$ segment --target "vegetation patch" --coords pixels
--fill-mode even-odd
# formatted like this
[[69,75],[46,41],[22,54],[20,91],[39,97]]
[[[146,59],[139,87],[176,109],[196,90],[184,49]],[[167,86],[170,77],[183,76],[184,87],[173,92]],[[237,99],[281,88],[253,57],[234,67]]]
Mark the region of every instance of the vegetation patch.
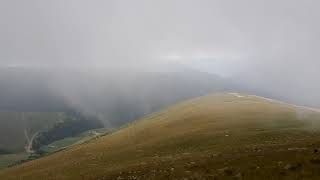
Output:
[[46,131],[38,133],[32,145],[32,149],[36,151],[40,151],[42,147],[50,144],[58,140],[60,140],[69,137],[75,137],[73,138],[62,141],[60,142],[67,142],[67,144],[71,144],[67,141],[75,142],[80,139],[76,137],[76,136],[82,133],[91,129],[95,129],[102,128],[103,126],[102,122],[98,120],[94,119],[88,119],[80,117],[79,118],[71,117],[72,116],[68,117],[62,121],[55,124],[54,127]]

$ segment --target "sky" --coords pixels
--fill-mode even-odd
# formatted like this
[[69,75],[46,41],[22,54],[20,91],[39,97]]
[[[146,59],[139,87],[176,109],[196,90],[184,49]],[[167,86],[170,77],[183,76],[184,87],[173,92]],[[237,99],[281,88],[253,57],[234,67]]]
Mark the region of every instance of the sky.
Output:
[[164,68],[163,64],[179,64],[203,71],[234,79],[251,87],[263,89],[271,93],[285,94],[298,100],[299,98],[315,102],[320,100],[318,93],[320,89],[318,81],[320,62],[319,58],[320,46],[320,13],[319,9],[320,1],[315,0],[166,0],[59,0],[0,0],[0,67],[45,67],[55,68],[78,67],[102,67],[127,70],[134,69],[142,70],[149,69],[153,70]]

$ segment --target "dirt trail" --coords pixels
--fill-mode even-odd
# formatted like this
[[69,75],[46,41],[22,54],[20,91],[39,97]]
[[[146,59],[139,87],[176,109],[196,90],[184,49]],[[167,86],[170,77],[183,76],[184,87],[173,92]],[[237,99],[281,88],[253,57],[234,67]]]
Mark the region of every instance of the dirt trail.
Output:
[[34,153],[34,151],[32,149],[33,142],[36,137],[38,134],[38,132],[34,133],[30,139],[27,132],[27,128],[26,130],[25,128],[24,133],[27,140],[27,145],[25,147],[26,152],[29,153]]
[[[273,99],[260,96],[252,95],[247,95],[248,98],[249,97],[253,97],[258,98],[274,103],[282,104],[291,106],[296,108],[301,109],[317,112],[320,112],[320,109],[316,108],[314,108],[306,106],[301,106],[293,104],[288,103],[281,101]],[[239,93],[238,93],[232,92],[234,93],[229,93],[229,94],[234,96],[240,98],[246,97],[246,96],[242,95]]]
[[308,110],[316,112],[320,112],[320,109],[316,108],[314,108],[306,106],[302,106],[288,103],[277,100],[272,99],[259,96],[253,95],[249,95],[251,96],[266,100],[270,102],[282,104],[292,106],[296,108],[307,110]]
[[[27,129],[25,129],[24,132],[25,137],[27,141],[27,145],[28,144],[30,143],[30,139],[28,135]],[[27,147],[27,146],[26,145],[26,147]]]
[[[25,129],[24,130],[24,135],[27,141],[27,144],[25,146],[25,151],[28,153],[34,153],[34,151],[32,149],[32,145],[34,140],[38,134],[39,132],[34,133],[31,137],[31,138],[29,137],[27,128]],[[22,113],[22,120],[25,121],[25,113]]]

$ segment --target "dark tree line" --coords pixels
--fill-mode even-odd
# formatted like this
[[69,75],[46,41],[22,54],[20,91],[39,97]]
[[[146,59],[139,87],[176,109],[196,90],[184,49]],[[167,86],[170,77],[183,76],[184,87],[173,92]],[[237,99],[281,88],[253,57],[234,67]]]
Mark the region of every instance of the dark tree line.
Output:
[[67,114],[67,118],[66,118],[61,122],[56,123],[53,128],[43,132],[40,132],[34,140],[32,145],[32,149],[36,151],[39,151],[41,147],[50,144],[55,141],[68,137],[73,137],[78,135],[88,130],[93,129],[102,128],[103,126],[102,122],[99,120],[95,118],[91,118],[83,116],[79,113],[72,111],[70,111],[65,114]]

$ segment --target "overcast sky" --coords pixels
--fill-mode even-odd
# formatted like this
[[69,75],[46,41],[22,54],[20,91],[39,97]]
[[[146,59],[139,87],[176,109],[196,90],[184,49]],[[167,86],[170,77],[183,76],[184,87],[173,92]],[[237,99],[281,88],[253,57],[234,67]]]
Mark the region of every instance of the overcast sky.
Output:
[[149,0],[0,0],[0,66],[41,66],[57,67],[76,66],[137,67],[144,68],[155,65],[171,62],[185,65],[205,71],[229,77],[236,77],[256,86],[285,93],[289,89],[301,94],[317,94],[320,90],[318,79],[320,75],[320,22],[320,1],[315,0]]

